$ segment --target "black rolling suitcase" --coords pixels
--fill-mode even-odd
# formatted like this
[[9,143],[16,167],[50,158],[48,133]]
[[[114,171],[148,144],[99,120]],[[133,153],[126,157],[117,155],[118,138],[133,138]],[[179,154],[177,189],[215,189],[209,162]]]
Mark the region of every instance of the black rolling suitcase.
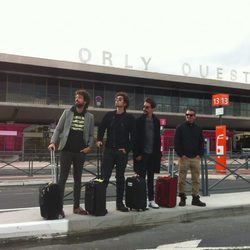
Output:
[[131,209],[129,210],[135,209],[139,211],[140,210],[146,210],[147,204],[146,188],[146,184],[145,179],[137,175],[137,176],[128,177],[126,180],[125,193],[125,202],[127,207]]
[[94,179],[86,183],[85,190],[85,208],[88,213],[95,216],[103,216],[107,214],[106,203],[106,187],[101,177],[100,172],[101,171],[100,167],[100,163],[102,156],[102,151],[101,149],[97,149],[97,178]]
[[46,184],[40,187],[39,188],[39,197],[40,213],[42,217],[48,220],[59,219],[61,219],[61,212],[63,207],[60,190],[59,186],[57,183],[57,167],[55,161],[55,153],[53,149],[51,152],[51,166],[52,178],[52,182]]

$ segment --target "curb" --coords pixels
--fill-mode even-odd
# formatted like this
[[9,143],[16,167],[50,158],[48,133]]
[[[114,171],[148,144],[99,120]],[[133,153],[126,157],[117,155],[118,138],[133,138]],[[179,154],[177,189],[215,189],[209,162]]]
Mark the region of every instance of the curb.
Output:
[[[61,237],[65,237],[71,235],[85,233],[83,234],[96,233],[100,231],[110,230],[118,228],[134,227],[155,225],[167,222],[174,223],[182,223],[189,222],[196,220],[229,216],[244,214],[249,214],[250,210],[250,204],[242,205],[214,207],[207,207],[203,208],[191,206],[187,206],[184,208],[177,207],[173,208],[169,208],[151,209],[144,212],[131,211],[127,213],[122,213],[113,209],[116,202],[108,202],[107,206],[109,213],[105,216],[100,217],[90,216],[80,216],[68,213],[69,214],[66,219],[49,221],[47,220],[33,221],[29,222],[9,223],[0,225],[0,243],[5,243],[13,241],[22,241],[54,238]],[[71,205],[66,207],[66,211],[71,210]],[[23,210],[16,212],[21,214]],[[37,209],[36,213],[39,211],[37,207],[33,209]]]

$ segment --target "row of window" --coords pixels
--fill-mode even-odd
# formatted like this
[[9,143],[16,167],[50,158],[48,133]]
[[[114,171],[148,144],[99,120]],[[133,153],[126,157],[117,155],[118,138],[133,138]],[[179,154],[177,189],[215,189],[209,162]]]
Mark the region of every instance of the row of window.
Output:
[[[97,82],[81,81],[29,76],[16,75],[10,74],[0,74],[0,102],[26,103],[50,105],[69,105],[74,103],[74,94],[75,90],[82,88],[86,89],[89,93],[91,97],[91,101],[90,106],[104,108],[114,108],[114,96],[117,91],[124,91],[129,94],[130,102],[129,108],[133,110],[141,110],[145,97],[151,97],[157,102],[157,111],[162,112],[184,113],[187,107],[192,107],[196,109],[199,114],[213,114],[214,111],[211,105],[211,95],[215,93],[191,92],[172,89],[161,89],[132,86],[122,85],[120,83],[112,84]],[[230,102],[230,106],[225,108],[225,114],[235,116],[250,116],[250,101],[239,96],[232,96]]]

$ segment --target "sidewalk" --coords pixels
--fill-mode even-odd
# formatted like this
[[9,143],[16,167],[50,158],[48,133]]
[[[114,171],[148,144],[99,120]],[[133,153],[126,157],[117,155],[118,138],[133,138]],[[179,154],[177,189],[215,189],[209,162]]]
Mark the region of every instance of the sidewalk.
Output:
[[241,192],[237,193],[214,194],[207,197],[201,197],[202,201],[207,202],[207,207],[199,207],[191,206],[191,196],[188,196],[186,207],[151,209],[143,212],[131,211],[127,213],[123,213],[115,210],[115,202],[107,202],[108,215],[100,217],[90,216],[92,215],[82,216],[73,214],[72,209],[72,205],[68,205],[64,207],[66,216],[65,219],[48,221],[41,218],[39,207],[22,209],[17,210],[13,209],[9,210],[0,210],[0,242],[11,240],[21,240],[46,238],[55,237],[62,237],[71,234],[78,233],[89,233],[94,231],[103,230],[133,226],[154,225],[159,223],[163,223],[173,222],[177,223],[190,221],[205,218],[228,216],[232,216],[238,214],[250,213],[250,192]]

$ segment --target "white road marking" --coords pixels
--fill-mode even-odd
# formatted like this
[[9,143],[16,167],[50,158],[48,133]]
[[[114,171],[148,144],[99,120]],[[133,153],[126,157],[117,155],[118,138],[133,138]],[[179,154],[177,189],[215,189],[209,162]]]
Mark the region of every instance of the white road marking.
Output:
[[142,249],[145,250],[154,250],[158,249],[175,250],[181,249],[190,250],[194,249],[201,250],[232,250],[230,249],[235,250],[250,249],[250,246],[240,246],[222,247],[198,247],[198,246],[202,240],[190,240],[192,241],[176,242],[178,243],[167,244],[161,245],[156,248],[152,249]]
[[156,248],[157,249],[179,249],[177,248],[192,249],[197,248],[199,244],[202,241],[200,240],[190,240],[192,241],[187,241],[175,243],[171,244],[161,245]]

